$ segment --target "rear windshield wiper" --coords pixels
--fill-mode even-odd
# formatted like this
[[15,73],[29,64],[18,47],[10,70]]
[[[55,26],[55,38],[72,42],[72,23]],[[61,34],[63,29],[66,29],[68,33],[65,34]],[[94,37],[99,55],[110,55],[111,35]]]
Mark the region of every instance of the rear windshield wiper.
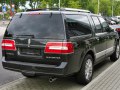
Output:
[[34,38],[34,35],[16,35],[16,37],[21,37],[22,38],[26,37],[30,38]]

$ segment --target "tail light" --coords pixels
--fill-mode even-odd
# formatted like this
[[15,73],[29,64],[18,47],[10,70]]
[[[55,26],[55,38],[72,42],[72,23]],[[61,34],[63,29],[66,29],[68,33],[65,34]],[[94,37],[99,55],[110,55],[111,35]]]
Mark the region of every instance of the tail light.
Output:
[[73,44],[70,42],[48,42],[46,45],[44,53],[45,52],[46,53],[59,54],[70,54],[74,52]]
[[117,28],[116,31],[120,31],[120,28]]
[[14,40],[4,39],[2,41],[2,49],[5,50],[11,50],[15,51],[16,50],[15,41]]

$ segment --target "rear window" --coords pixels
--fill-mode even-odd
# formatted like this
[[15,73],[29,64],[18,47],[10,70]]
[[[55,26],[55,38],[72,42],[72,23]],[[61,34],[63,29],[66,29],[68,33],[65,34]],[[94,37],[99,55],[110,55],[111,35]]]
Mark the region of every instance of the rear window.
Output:
[[6,37],[13,37],[23,35],[23,36],[28,35],[33,35],[35,39],[36,38],[41,39],[41,38],[50,39],[48,38],[59,39],[64,39],[65,37],[64,31],[64,27],[62,17],[62,15],[58,14],[54,14],[50,13],[52,14],[40,14],[36,15],[30,14],[32,15],[28,14],[18,15],[14,16],[14,17],[7,29],[6,34],[5,33]]

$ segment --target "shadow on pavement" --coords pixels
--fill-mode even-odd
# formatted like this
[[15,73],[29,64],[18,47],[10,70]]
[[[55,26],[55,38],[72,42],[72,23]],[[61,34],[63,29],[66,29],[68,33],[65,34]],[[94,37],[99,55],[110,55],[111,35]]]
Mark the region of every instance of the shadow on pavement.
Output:
[[[18,81],[13,84],[12,83],[9,87],[5,87],[4,89],[6,88],[6,90],[8,89],[9,90],[80,90],[83,86],[78,84],[73,80],[75,79],[69,78],[60,78],[55,81],[56,82],[50,83],[48,81],[48,77],[44,77],[42,76],[40,77],[32,79],[30,77],[29,79],[27,78],[22,79]],[[0,90],[4,90],[3,89],[0,89]]]

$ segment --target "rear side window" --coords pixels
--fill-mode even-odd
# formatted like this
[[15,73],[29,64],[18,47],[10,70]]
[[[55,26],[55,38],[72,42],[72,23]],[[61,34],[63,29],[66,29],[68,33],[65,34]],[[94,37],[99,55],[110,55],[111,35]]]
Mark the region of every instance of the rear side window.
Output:
[[98,17],[103,27],[104,28],[108,26],[108,25],[105,20],[101,17]]
[[88,16],[82,15],[66,15],[65,24],[66,31],[68,36],[70,37],[74,36],[78,36],[91,34],[91,29],[88,18],[86,17]]
[[106,32],[106,29],[109,27],[105,20],[101,17],[98,17],[103,28],[103,32]]
[[41,14],[37,15],[31,14],[32,15],[28,14],[18,15],[14,16],[14,17],[7,29],[6,33],[5,34],[6,37],[12,36],[11,37],[23,35],[32,35],[35,37],[33,38],[40,39],[49,39],[49,38],[53,39],[51,38],[56,39],[63,39],[65,38],[65,34],[63,22],[62,15],[60,14],[53,14],[49,13],[51,14]]
[[95,33],[101,33],[102,32],[102,28],[100,23],[97,17],[93,16],[92,17],[93,21],[96,28],[95,31]]

